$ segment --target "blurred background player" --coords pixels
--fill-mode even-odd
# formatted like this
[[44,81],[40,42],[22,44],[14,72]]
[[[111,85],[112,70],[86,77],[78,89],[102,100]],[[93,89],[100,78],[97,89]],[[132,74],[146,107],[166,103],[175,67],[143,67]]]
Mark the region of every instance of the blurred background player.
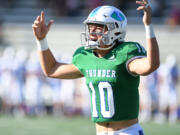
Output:
[[157,117],[156,121],[162,123],[167,119],[169,123],[175,123],[177,120],[177,110],[178,106],[177,93],[177,86],[179,73],[177,66],[177,61],[175,56],[171,54],[167,56],[166,59],[165,63],[162,64],[158,70],[158,82],[159,80],[158,86],[159,94],[158,92],[159,98],[159,115],[157,115]]

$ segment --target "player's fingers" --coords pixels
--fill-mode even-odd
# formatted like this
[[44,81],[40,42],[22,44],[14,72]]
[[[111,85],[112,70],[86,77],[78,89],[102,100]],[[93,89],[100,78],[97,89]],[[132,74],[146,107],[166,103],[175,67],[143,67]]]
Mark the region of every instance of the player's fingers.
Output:
[[142,1],[136,1],[136,4],[138,4],[142,6],[146,5],[144,4],[147,4]]
[[148,0],[143,0],[143,2],[148,3]]
[[40,16],[37,16],[36,20],[40,21]]
[[32,25],[33,32],[34,32],[36,28]]
[[36,38],[38,39],[38,34],[37,33],[38,29],[34,27],[32,27],[33,32]]
[[144,0],[140,1],[136,1],[136,3],[140,5],[137,9],[138,10],[142,10],[146,11],[150,6],[147,0]]
[[141,6],[137,8],[138,12],[140,10],[145,10],[146,9],[145,6]]
[[34,25],[33,23],[32,28],[38,28],[38,27],[35,23]]
[[47,26],[48,30],[49,30],[51,26],[54,22],[54,20],[50,20]]
[[41,23],[37,22],[34,22],[34,26],[36,26],[40,28],[41,28],[42,24],[41,26]]
[[45,22],[44,11],[41,11],[41,19],[40,19],[43,24]]
[[33,33],[36,35],[37,28],[34,26],[32,26]]
[[34,24],[40,24],[40,21],[36,20],[35,19]]

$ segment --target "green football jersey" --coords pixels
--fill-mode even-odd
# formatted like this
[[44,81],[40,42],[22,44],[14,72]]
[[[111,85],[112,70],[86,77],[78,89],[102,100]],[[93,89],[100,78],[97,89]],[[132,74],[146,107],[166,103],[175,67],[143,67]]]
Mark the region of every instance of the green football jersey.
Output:
[[138,117],[139,109],[139,95],[138,91],[139,81],[139,76],[132,75],[129,71],[128,73],[127,64],[132,60],[141,57],[146,57],[146,51],[142,46],[135,42],[125,42],[121,44],[116,46],[112,50],[102,58],[96,57],[92,50],[88,49],[84,49],[84,47],[80,47],[80,48],[76,50],[75,54],[73,56],[73,63],[82,73],[86,79],[86,84],[89,89],[91,98],[91,107],[92,121],[97,122],[105,122],[125,120],[133,119]]

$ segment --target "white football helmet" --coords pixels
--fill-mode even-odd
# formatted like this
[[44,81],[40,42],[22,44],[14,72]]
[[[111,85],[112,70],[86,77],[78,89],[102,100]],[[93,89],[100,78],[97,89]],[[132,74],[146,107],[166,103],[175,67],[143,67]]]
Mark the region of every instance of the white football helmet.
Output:
[[[125,36],[126,34],[126,30],[127,20],[125,15],[118,9],[112,6],[102,6],[95,8],[89,15],[87,19],[84,21],[85,27],[85,33],[82,33],[81,37],[81,41],[85,48],[98,49],[103,50],[107,50],[111,48],[118,42],[124,41]],[[89,34],[88,24],[100,24],[105,26],[108,30],[107,34],[102,33],[102,42],[106,45],[112,45],[109,47],[105,48],[101,48],[100,45],[100,41],[93,41],[89,39]],[[99,34],[98,32],[97,34]]]

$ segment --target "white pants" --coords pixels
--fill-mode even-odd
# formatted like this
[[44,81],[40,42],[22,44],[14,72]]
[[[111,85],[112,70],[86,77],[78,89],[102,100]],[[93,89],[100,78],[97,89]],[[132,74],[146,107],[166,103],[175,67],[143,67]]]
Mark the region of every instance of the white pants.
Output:
[[138,124],[135,124],[127,128],[115,131],[109,132],[97,132],[97,134],[95,135],[144,135],[144,132],[141,126],[137,123]]

